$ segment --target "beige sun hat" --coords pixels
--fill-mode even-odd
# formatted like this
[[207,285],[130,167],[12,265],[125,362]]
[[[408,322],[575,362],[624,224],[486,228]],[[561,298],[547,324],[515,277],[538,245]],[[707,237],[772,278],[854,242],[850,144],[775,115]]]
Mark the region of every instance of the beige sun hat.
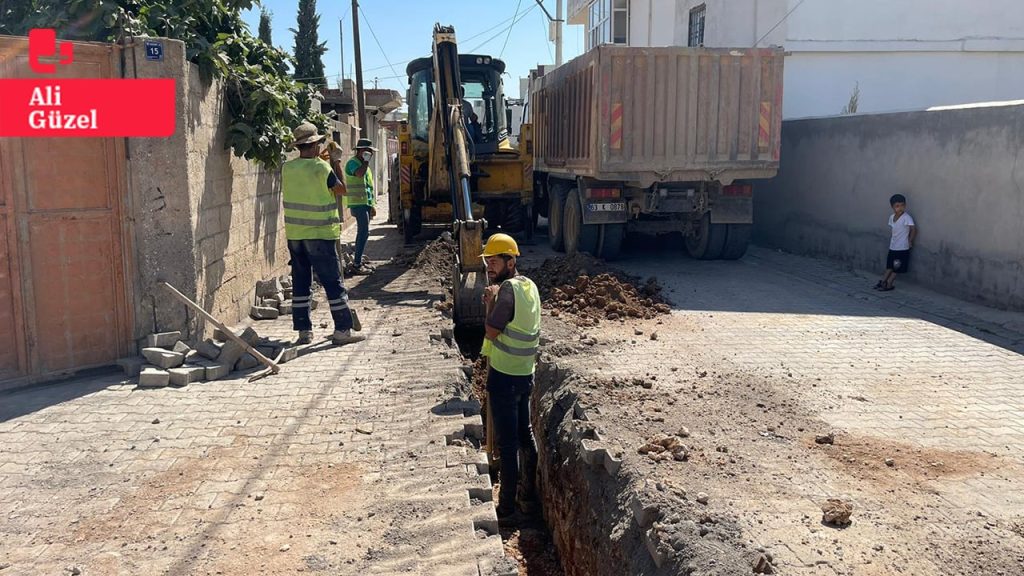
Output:
[[303,122],[296,127],[293,131],[293,135],[294,139],[293,146],[314,143],[322,141],[327,136],[319,134],[316,126],[308,122]]

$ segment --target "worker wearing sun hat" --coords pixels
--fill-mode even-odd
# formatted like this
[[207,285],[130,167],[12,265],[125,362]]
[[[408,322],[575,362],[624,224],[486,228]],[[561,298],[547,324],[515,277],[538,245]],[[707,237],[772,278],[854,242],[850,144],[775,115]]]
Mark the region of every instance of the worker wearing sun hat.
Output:
[[314,270],[326,292],[335,326],[332,340],[335,344],[342,345],[366,340],[364,336],[352,334],[354,316],[349,308],[347,292],[344,287],[335,243],[340,236],[340,220],[333,188],[340,184],[330,165],[318,156],[324,135],[319,134],[316,126],[308,122],[303,122],[293,130],[293,145],[298,148],[299,156],[284,163],[281,171],[285,228],[293,282],[293,328],[299,332],[297,343],[306,345],[312,341],[313,332],[310,314],[312,280]]
[[[520,255],[516,241],[506,234],[498,233],[489,238],[482,253],[490,284],[485,290],[483,299],[486,307],[485,336],[482,353],[489,361],[487,388],[488,400],[495,427],[501,464],[498,517],[506,518],[515,513],[517,498],[521,506],[534,501],[537,452],[530,422],[530,400],[540,335],[541,305],[539,292],[534,282],[517,272],[517,259]],[[519,484],[520,452],[522,456],[523,482]]]

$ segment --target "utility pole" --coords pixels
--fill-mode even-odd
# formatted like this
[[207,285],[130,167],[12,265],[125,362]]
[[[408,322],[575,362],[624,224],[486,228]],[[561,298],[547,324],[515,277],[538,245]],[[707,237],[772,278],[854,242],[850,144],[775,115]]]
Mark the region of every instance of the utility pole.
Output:
[[558,67],[562,65],[563,61],[563,4],[564,0],[556,0],[556,17],[554,23],[556,27],[555,40],[555,66]]
[[339,18],[339,36],[340,44],[341,66],[339,88],[344,91],[345,70],[344,47],[344,37],[343,18]]
[[359,32],[358,11],[358,0],[352,0],[353,35],[356,76],[356,88],[357,108],[360,136],[367,136],[366,129],[366,116],[364,100],[363,73],[361,63],[361,53]]

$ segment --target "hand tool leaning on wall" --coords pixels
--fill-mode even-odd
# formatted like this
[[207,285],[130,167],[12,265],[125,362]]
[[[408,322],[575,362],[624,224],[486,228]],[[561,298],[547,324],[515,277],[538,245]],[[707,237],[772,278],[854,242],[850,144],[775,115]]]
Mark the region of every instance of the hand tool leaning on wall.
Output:
[[[268,368],[251,376],[247,381],[252,382],[268,375],[272,373],[277,374],[280,370],[277,362],[268,358],[261,353],[247,342],[241,338],[210,314],[167,282],[161,284],[168,289],[175,297],[204,317],[229,338],[241,346],[263,364]],[[280,354],[276,360],[280,360],[281,356]]]

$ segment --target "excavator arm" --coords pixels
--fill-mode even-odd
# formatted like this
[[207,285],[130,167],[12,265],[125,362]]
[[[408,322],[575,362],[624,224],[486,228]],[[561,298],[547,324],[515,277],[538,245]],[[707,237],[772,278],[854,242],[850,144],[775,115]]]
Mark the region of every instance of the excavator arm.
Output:
[[436,24],[433,32],[434,112],[431,121],[431,157],[439,161],[431,161],[431,169],[438,172],[431,175],[431,180],[446,176],[451,193],[453,222],[453,235],[457,243],[456,262],[453,269],[453,317],[456,327],[482,327],[484,322],[483,292],[487,283],[486,272],[482,258],[483,233],[486,228],[486,220],[474,220],[472,208],[470,153],[462,106],[461,80],[457,45],[454,27]]

